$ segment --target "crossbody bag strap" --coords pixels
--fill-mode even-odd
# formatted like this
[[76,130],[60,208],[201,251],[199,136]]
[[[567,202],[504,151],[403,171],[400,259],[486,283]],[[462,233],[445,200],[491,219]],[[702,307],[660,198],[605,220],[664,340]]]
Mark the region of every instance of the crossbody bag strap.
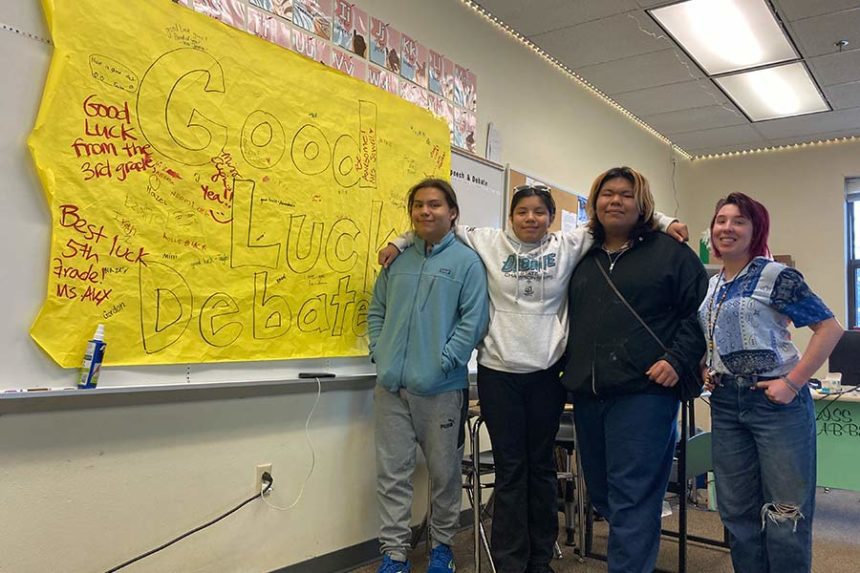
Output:
[[591,257],[594,263],[600,271],[608,284],[620,300],[647,331],[658,343],[664,352],[668,353],[670,351],[663,342],[654,332],[631,305],[618,289],[604,268],[600,264],[597,258]]

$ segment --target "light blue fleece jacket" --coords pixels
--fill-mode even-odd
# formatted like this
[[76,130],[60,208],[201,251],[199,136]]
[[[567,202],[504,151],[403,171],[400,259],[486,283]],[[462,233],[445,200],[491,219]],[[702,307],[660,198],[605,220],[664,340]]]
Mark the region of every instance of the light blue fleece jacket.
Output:
[[391,392],[404,388],[413,394],[430,395],[467,388],[467,364],[474,348],[486,333],[489,318],[486,272],[478,255],[457,240],[453,232],[449,233],[425,255],[425,242],[419,238],[388,268],[382,271],[376,282],[373,297],[367,314],[370,354],[377,366],[377,382]]

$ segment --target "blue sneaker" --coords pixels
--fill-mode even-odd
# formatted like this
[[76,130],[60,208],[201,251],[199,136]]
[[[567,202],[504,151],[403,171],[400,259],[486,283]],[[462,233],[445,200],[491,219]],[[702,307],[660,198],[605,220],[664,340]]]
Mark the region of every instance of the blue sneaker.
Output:
[[452,551],[448,545],[440,544],[435,547],[431,550],[427,573],[453,573],[456,569]]
[[389,555],[385,555],[382,562],[378,568],[377,573],[411,573],[411,566],[408,561],[393,561]]

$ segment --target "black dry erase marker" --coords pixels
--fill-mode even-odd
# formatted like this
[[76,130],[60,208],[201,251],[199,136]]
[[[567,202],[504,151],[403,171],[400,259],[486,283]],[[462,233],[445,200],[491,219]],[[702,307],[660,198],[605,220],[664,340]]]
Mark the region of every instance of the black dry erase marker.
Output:
[[301,372],[298,376],[299,379],[329,378],[335,378],[335,374],[327,372]]

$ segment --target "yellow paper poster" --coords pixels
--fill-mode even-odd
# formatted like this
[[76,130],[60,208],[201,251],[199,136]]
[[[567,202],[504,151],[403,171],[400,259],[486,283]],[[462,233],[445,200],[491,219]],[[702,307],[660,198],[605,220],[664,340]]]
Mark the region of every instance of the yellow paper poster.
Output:
[[131,0],[106,4],[95,0],[45,0],[55,47],[38,118],[29,142],[51,213],[52,235],[46,298],[30,334],[61,367],[79,366],[86,341],[100,322],[106,325],[107,364],[184,363],[366,355],[366,310],[377,272],[376,251],[409,224],[404,197],[410,185],[427,176],[448,177],[450,161],[447,126],[426,112],[372,86],[165,0]]

